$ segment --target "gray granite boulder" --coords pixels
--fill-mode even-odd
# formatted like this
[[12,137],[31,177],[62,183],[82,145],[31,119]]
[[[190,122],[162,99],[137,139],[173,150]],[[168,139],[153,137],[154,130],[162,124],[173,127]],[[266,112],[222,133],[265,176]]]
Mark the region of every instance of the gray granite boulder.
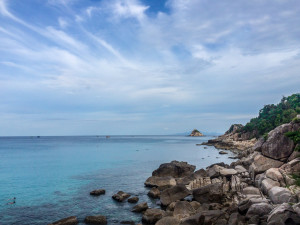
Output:
[[164,211],[160,209],[152,208],[154,209],[147,209],[144,213],[142,218],[142,222],[146,224],[154,224],[165,216],[165,211]]
[[252,217],[258,215],[260,217],[266,215],[267,215],[272,211],[273,207],[273,206],[267,203],[261,202],[263,203],[260,203],[252,204],[248,210],[246,216],[246,218],[250,219]]
[[295,125],[291,123],[287,124],[284,124],[277,127],[273,130],[268,133],[268,137],[266,141],[264,143],[261,148],[262,152],[263,155],[276,160],[285,161],[292,153],[294,149],[295,145],[293,141],[289,138],[285,136],[285,133],[290,131],[294,131],[295,129],[294,130]]
[[293,203],[297,202],[297,198],[286,188],[280,187],[272,187],[268,192],[268,194],[272,202],[275,204],[289,203],[289,202]]
[[155,225],[180,225],[180,220],[174,217],[170,216],[167,216],[163,218],[158,221]]
[[266,157],[262,155],[259,154],[254,157],[253,162],[250,166],[249,169],[249,171],[253,180],[257,174],[262,173],[271,168],[277,168],[283,165],[283,162],[269,158]]
[[166,189],[162,191],[160,196],[160,200],[162,204],[162,205],[166,206],[175,201],[180,200],[184,198],[189,195],[190,195],[190,193],[187,188],[183,185],[176,185],[176,186]]
[[179,219],[185,218],[191,216],[189,215],[195,214],[196,211],[195,210],[189,202],[185,201],[179,201],[178,203],[177,201],[174,207],[173,216]]
[[286,203],[282,203],[284,204],[279,205],[272,210],[269,215],[267,220],[267,224],[270,225],[287,225],[287,224],[291,225],[295,225],[300,224],[300,215],[295,212],[290,204]]
[[187,162],[171,161],[173,162],[161,164],[158,169],[154,170],[152,174],[152,176],[164,177],[169,176],[176,178],[191,175],[194,171],[196,167],[196,166],[188,164]]
[[207,185],[194,190],[193,191],[193,196],[196,201],[202,204],[203,203],[220,203],[222,200],[224,196],[223,189],[223,184],[221,183],[216,183],[208,185]]
[[150,187],[169,187],[174,186],[176,185],[176,181],[173,177],[169,176],[164,177],[152,176],[145,181],[145,186]]

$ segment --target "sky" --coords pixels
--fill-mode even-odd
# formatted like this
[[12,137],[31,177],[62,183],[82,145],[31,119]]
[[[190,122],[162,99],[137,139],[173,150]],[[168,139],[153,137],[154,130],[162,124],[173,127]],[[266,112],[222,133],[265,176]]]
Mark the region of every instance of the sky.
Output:
[[233,122],[244,124],[257,115],[260,108],[267,104],[279,103],[281,97],[300,92],[300,5],[298,0],[253,0],[249,1],[233,0],[40,0],[0,0],[0,136],[37,135],[61,135],[172,134],[190,131],[195,128],[203,132],[213,132],[224,133]]

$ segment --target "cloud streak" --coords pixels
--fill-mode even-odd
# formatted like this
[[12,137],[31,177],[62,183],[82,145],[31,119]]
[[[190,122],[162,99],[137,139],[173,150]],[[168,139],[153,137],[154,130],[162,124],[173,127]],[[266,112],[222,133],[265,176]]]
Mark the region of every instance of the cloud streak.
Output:
[[[259,108],[268,103],[276,103],[283,96],[299,91],[300,47],[300,7],[297,1],[257,1],[241,2],[228,0],[213,2],[206,0],[197,1],[169,0],[157,7],[154,2],[136,0],[92,1],[52,1],[45,2],[33,1],[25,2],[0,0],[0,73],[1,97],[0,106],[2,118],[0,122],[5,128],[0,135],[20,135],[19,130],[11,128],[10,123],[29,126],[28,118],[36,124],[35,130],[28,127],[27,134],[40,133],[55,134],[61,123],[55,121],[50,127],[48,118],[59,118],[64,121],[74,121],[63,132],[67,134],[90,134],[94,132],[113,133],[117,130],[129,133],[168,133],[173,130],[177,133],[199,126],[200,130],[224,132],[231,122],[245,122],[258,112]],[[97,129],[87,121],[95,121],[101,129]],[[27,15],[37,15],[32,21]],[[76,124],[82,124],[83,129],[79,129]],[[33,14],[38,7],[40,14]]]

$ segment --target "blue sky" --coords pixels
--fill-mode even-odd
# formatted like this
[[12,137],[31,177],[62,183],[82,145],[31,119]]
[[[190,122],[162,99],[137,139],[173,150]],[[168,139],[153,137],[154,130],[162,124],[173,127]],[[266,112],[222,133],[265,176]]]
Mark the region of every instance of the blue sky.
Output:
[[300,5],[298,0],[253,0],[249,1],[231,0],[171,0],[165,1],[145,0],[0,0],[0,135],[51,135],[126,134],[170,134],[184,132],[196,128],[204,132],[224,132],[233,123],[246,123],[251,118],[257,116],[258,110],[267,104],[280,102],[281,96],[299,92],[300,82]]

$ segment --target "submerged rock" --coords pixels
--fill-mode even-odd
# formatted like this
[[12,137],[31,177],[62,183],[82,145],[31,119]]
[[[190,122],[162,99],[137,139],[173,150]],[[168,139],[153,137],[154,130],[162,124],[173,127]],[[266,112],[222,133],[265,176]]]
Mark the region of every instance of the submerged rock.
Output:
[[139,200],[139,198],[135,196],[136,197],[129,198],[127,201],[130,203],[137,203]]
[[103,189],[96,189],[98,190],[94,190],[90,192],[90,196],[91,195],[97,196],[105,194],[105,190]]
[[90,224],[105,225],[107,224],[107,220],[105,216],[101,215],[97,215],[93,216],[87,216],[84,221],[85,223]]
[[73,216],[69,217],[68,217],[57,221],[53,223],[47,225],[74,225],[78,224],[78,220],[77,217]]

